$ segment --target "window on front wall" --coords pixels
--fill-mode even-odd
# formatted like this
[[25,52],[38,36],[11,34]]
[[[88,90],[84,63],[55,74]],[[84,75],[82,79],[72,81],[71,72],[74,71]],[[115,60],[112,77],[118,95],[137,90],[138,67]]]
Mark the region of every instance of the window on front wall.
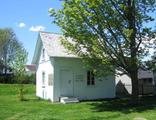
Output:
[[48,85],[51,86],[53,85],[53,76],[54,75],[50,74],[48,76]]
[[46,59],[45,58],[45,49],[43,47],[42,52],[42,60]]
[[95,80],[93,71],[87,71],[87,83],[88,87],[90,85],[95,85]]
[[149,83],[152,83],[152,80],[154,79],[150,78],[148,80]]
[[45,72],[42,72],[42,85],[45,85]]
[[140,80],[143,80],[144,83],[152,83],[152,80],[154,79],[150,78],[145,78]]

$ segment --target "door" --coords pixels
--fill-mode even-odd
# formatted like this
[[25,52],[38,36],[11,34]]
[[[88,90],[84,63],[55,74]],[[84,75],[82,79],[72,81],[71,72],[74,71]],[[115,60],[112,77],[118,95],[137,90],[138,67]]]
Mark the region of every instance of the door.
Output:
[[62,70],[60,71],[61,75],[60,73],[61,81],[61,96],[65,96],[70,97],[68,96],[73,96],[73,74],[71,70]]
[[45,89],[43,87],[42,92],[42,98],[45,99],[47,98],[47,94]]

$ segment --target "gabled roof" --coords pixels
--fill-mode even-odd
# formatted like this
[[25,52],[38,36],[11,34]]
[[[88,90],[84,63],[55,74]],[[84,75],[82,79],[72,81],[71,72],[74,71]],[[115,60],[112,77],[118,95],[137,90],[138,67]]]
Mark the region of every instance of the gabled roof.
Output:
[[76,57],[75,55],[69,54],[69,53],[63,46],[62,44],[61,46],[61,41],[60,41],[63,36],[59,34],[40,32],[40,36],[43,43],[43,45],[45,49],[46,50],[48,55],[52,57]]
[[36,66],[34,65],[26,65],[27,72],[28,71],[30,71],[35,72],[36,70]]
[[63,35],[55,33],[45,32],[39,32],[38,40],[37,40],[34,56],[32,62],[32,64],[36,64],[38,58],[39,59],[38,55],[39,57],[41,50],[41,48],[42,44],[44,46],[42,47],[46,49],[45,50],[50,57],[78,57],[68,52],[63,46],[62,44],[61,46],[61,37],[63,37]]

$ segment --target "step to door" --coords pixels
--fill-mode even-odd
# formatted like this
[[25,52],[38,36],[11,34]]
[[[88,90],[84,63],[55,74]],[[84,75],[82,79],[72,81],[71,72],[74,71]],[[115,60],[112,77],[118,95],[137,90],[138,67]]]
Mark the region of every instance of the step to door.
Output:
[[75,97],[61,97],[60,100],[60,102],[64,104],[71,103],[76,103],[80,101]]

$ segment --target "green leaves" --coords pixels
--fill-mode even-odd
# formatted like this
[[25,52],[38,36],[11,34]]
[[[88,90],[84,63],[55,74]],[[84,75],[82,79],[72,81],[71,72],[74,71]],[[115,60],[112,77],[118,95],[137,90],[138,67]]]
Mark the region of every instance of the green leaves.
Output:
[[25,67],[27,60],[27,53],[23,46],[21,42],[19,41],[18,40],[15,34],[12,29],[0,29],[0,43],[1,41],[0,48],[1,48],[0,51],[0,60],[2,60],[2,63],[9,68],[11,68],[13,70],[14,74],[21,76],[21,74],[24,74]]
[[[106,63],[113,66],[119,66],[127,71],[131,71],[131,63],[135,62],[138,64],[141,58],[143,59],[147,51],[146,50],[142,50],[144,42],[143,43],[145,36],[150,42],[150,37],[147,38],[147,36],[151,36],[152,31],[149,27],[145,27],[146,23],[155,20],[148,13],[154,10],[156,1],[151,0],[143,1],[135,0],[137,1],[129,0],[127,1],[123,0],[117,1],[119,0],[100,0],[96,1],[92,0],[72,0],[68,1],[64,1],[63,8],[57,11],[52,10],[51,15],[54,19],[54,23],[61,27],[63,33],[66,38],[71,37],[73,42],[68,41],[67,39],[63,39],[62,42],[66,49],[77,55],[90,61],[90,59],[85,58],[95,58],[94,62],[100,65],[104,65]],[[99,68],[91,62],[89,62],[91,66],[95,66],[95,69]],[[99,63],[98,59],[103,59]],[[145,49],[149,46],[145,46],[147,47],[143,49]]]

